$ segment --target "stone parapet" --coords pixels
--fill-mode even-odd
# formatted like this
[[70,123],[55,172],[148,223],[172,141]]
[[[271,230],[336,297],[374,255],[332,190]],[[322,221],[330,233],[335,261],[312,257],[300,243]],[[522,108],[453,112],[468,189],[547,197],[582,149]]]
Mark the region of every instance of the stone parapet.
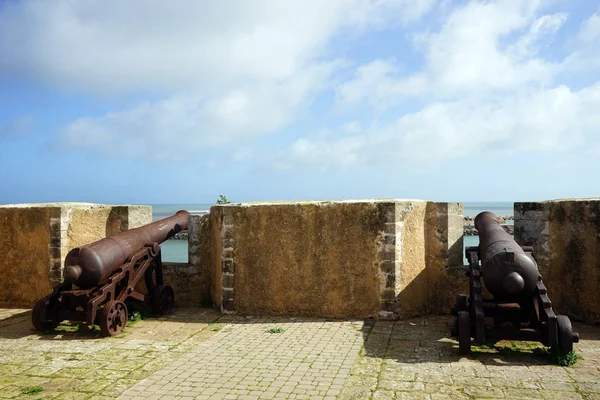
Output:
[[306,316],[403,318],[430,312],[447,312],[456,294],[442,289],[451,281],[456,281],[456,275],[448,271],[447,267],[462,264],[462,240],[463,220],[461,203],[439,203],[417,200],[393,200],[384,200],[246,203],[212,206],[205,231],[211,244],[196,250],[195,260],[210,261],[212,300],[223,312],[260,315],[302,315]]
[[600,322],[600,199],[565,199],[540,202],[527,202],[515,203],[515,239],[521,245],[534,246],[534,255],[556,312],[569,315],[574,319],[595,323]]
[[[165,283],[169,285],[173,288],[175,296],[175,301],[177,306],[199,306],[203,299],[203,290],[207,293],[207,276],[199,271],[197,265],[189,263],[167,262],[163,262],[163,276]],[[144,292],[146,291],[145,285],[143,288]]]
[[0,205],[0,272],[3,278],[0,290],[0,304],[31,306],[38,299],[50,293],[53,287],[62,281],[62,272],[66,255],[72,249],[122,231],[150,223],[152,219],[150,206],[118,205],[114,206],[85,203],[46,203],[37,204]]
[[[210,229],[210,215],[207,214],[201,215],[190,214],[188,222],[188,257],[189,265],[192,269],[193,273],[197,275],[197,285],[193,286],[188,286],[190,292],[187,296],[188,300],[183,303],[189,305],[199,305],[207,306],[212,303],[210,295],[212,278],[214,274],[211,269],[214,263],[212,260],[212,237]],[[181,296],[179,296],[178,304],[182,304]]]

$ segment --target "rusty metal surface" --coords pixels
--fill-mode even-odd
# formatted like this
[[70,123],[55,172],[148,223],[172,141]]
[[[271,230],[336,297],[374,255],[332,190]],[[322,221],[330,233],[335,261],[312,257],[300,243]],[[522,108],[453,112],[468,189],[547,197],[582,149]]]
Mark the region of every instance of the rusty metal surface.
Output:
[[530,253],[525,252],[517,243],[502,227],[493,213],[489,212],[481,212],[475,219],[475,225],[479,233],[479,252],[481,260],[483,280],[487,289],[497,298],[508,297],[532,292],[535,288],[539,274],[537,264]]
[[[480,245],[468,247],[464,250],[469,264],[466,274],[469,278],[469,296],[458,295],[454,313],[458,316],[451,334],[459,339],[459,352],[469,354],[471,346],[471,337],[477,345],[496,342],[500,340],[514,340],[537,341],[563,354],[572,351],[574,342],[579,340],[578,334],[573,331],[568,316],[555,314],[535,261],[532,247],[521,246],[502,228],[494,214],[490,212],[482,212],[475,219],[475,225],[479,233]],[[494,297],[489,299],[483,297],[483,284]]]
[[[82,322],[88,325],[99,324],[103,335],[117,336],[126,324],[128,312],[125,303],[126,299],[134,299],[152,306],[155,311],[161,313],[168,312],[174,304],[175,298],[173,289],[163,282],[161,253],[159,244],[180,231],[187,229],[188,211],[180,211],[175,215],[142,227],[123,232],[73,250],[67,255],[64,281],[55,287],[52,293],[37,302],[32,312],[32,323],[35,329],[41,331],[55,329],[60,322],[65,320]],[[142,277],[147,294],[135,288]]]
[[65,260],[64,281],[74,284],[83,289],[88,289],[103,284],[114,271],[125,263],[127,259],[146,245],[159,244],[181,231],[187,229],[189,212],[181,210],[177,212],[174,216],[137,228],[116,234],[93,243],[71,250]]

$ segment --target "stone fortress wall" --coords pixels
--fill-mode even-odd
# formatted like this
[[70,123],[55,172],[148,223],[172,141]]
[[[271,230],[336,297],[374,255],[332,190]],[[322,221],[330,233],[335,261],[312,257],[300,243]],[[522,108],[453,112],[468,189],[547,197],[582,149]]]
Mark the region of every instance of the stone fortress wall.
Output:
[[594,323],[600,323],[600,199],[567,199],[548,201],[515,203],[515,239],[522,245],[534,246],[534,254],[554,308],[574,319]]
[[210,260],[212,273],[211,296],[214,303],[226,313],[339,317],[371,317],[390,318],[407,317],[430,312],[448,311],[445,284],[453,278],[445,267],[462,263],[462,203],[438,203],[416,200],[365,200],[361,201],[282,202],[234,204],[212,207],[208,223],[212,246],[204,246],[210,252],[199,257]]
[[[242,203],[213,206],[209,215],[190,215],[188,236],[189,263],[165,263],[165,280],[174,287],[178,305],[212,304],[224,313],[328,317],[369,317],[393,319],[433,313],[449,313],[457,294],[467,292],[468,279],[459,272],[462,264],[463,210],[461,203],[444,203],[416,200],[385,199],[380,200]],[[115,233],[151,222],[151,208],[146,206],[114,206],[80,203],[55,203],[0,206],[0,272],[4,282],[0,290],[0,305],[31,305],[38,299],[48,294],[61,278],[64,258],[70,249]],[[600,218],[600,200],[563,200],[550,202],[515,204],[515,237],[521,245],[532,245],[556,311],[590,322],[600,322]]]
[[152,219],[152,210],[150,206],[115,206],[84,203],[39,203],[33,204],[0,205],[0,297],[0,304],[11,305],[32,305],[40,298],[50,293],[55,285],[61,282],[65,257],[71,249],[100,239],[113,234],[150,223]]

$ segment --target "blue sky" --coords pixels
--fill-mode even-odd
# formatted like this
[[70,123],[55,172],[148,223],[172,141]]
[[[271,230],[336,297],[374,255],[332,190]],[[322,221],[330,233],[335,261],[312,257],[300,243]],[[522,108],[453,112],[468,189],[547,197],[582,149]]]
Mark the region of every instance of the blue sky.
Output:
[[64,201],[111,203],[212,203],[221,192],[234,201],[372,198],[418,198],[442,201],[520,201],[575,197],[600,197],[600,5],[593,0],[565,1],[331,0],[325,1],[232,0],[219,2],[138,0],[78,1],[0,0],[0,203]]

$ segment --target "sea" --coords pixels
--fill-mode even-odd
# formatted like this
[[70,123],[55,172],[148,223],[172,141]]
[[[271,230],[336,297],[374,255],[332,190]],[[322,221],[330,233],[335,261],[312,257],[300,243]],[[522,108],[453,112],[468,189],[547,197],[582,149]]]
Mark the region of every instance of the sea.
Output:
[[[486,211],[492,212],[497,216],[501,217],[514,216],[514,208],[513,210],[514,203],[510,202],[464,202],[464,210],[463,215],[466,217],[474,217],[481,212]],[[479,245],[479,236],[465,236],[463,238],[463,263],[464,265],[468,264],[464,251],[466,247]],[[508,220],[505,224],[513,224],[514,220]]]
[[[195,203],[191,204],[151,204],[152,208],[152,218],[153,222],[173,215],[180,210],[186,210],[191,214],[208,214],[212,205],[211,203]],[[174,239],[165,241],[161,245],[162,260],[169,262],[188,262],[188,240],[176,240]]]
[[[192,214],[208,214],[213,203],[192,203],[188,204],[152,204],[152,217],[153,221],[168,217],[180,210],[186,210]],[[469,217],[474,217],[479,213],[483,211],[490,211],[499,216],[513,216],[513,202],[464,202],[464,216]],[[161,244],[162,255],[163,261],[176,262],[188,262],[188,245],[187,240],[169,240]],[[478,236],[464,236],[463,243],[465,247],[470,246],[476,246],[480,243]],[[506,223],[512,223],[512,221],[506,221]]]

